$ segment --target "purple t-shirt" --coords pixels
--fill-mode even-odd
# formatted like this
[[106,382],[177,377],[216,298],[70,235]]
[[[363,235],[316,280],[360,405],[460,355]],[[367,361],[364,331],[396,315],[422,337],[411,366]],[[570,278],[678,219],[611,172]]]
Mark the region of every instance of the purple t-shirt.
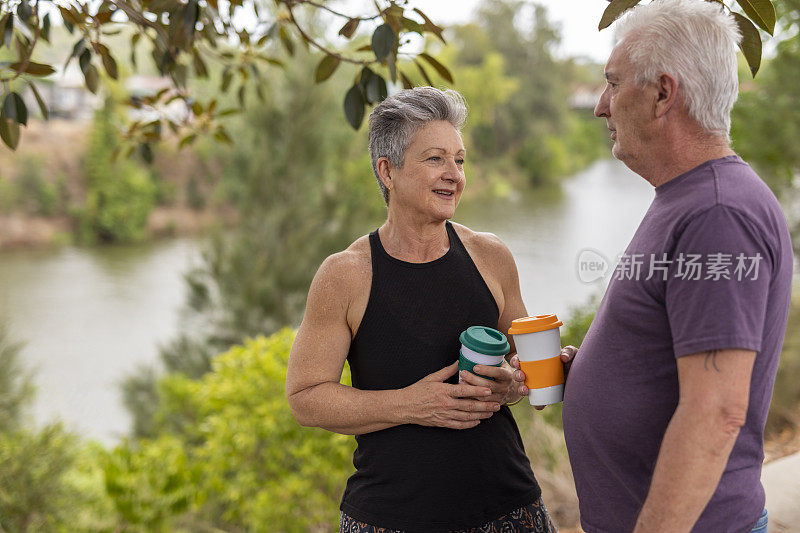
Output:
[[759,478],[763,459],[763,434],[787,321],[790,298],[793,254],[787,225],[778,201],[761,179],[736,155],[709,161],[656,188],[653,202],[617,266],[598,311],[569,373],[563,407],[564,433],[578,493],[582,526],[589,533],[618,533],[632,530],[646,497],[664,433],[677,406],[679,391],[676,358],[715,349],[738,348],[756,351],[747,416],[719,484],[693,531],[748,532],[760,516],[766,499]]

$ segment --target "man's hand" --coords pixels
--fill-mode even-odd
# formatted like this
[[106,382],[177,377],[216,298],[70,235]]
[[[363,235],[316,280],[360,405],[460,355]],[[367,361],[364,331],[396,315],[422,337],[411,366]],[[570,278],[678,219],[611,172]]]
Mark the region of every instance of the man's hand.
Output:
[[[500,404],[511,403],[519,399],[521,396],[518,392],[519,383],[516,376],[516,372],[519,368],[519,361],[515,354],[509,362],[504,361],[502,365],[498,367],[483,365],[475,365],[473,372],[461,371],[460,377],[462,381],[472,385],[486,387],[491,390],[491,395],[481,398],[475,398],[481,401],[486,401],[497,402]],[[494,381],[481,377],[481,375],[491,377]]]
[[407,422],[427,426],[445,427],[455,429],[466,429],[474,427],[500,409],[500,403],[491,399],[495,396],[490,387],[462,383],[456,385],[443,382],[457,371],[458,361],[423,378],[419,381],[401,390],[402,402],[408,418]]
[[[569,345],[562,348],[560,355],[561,360],[564,364],[565,380],[567,376],[572,363],[578,352],[578,348]],[[518,387],[518,392],[520,396],[528,396],[530,391],[524,384],[526,377],[523,371],[519,368],[519,364],[517,363],[517,369],[514,373],[514,380],[521,383]],[[546,406],[533,406],[538,410],[542,410]]]

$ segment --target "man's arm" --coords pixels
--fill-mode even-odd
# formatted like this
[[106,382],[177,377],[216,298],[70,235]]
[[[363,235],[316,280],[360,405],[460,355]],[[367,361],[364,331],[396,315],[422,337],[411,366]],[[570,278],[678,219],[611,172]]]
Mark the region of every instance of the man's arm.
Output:
[[678,406],[665,432],[648,495],[638,518],[635,533],[689,532],[715,491],[747,413],[751,375],[756,353],[750,350],[726,349],[681,356],[677,361],[680,392]]
[[491,394],[488,389],[465,384],[455,385],[441,383],[458,370],[455,363],[403,389],[375,391],[363,390],[341,384],[340,379],[351,341],[351,332],[347,320],[348,308],[356,283],[358,268],[353,261],[352,252],[342,252],[326,259],[311,284],[304,318],[291,349],[287,372],[286,393],[293,414],[301,425],[321,427],[342,434],[362,434],[408,423],[461,429],[475,426],[484,418],[488,418],[499,406],[493,403],[462,399],[467,396],[483,397]]

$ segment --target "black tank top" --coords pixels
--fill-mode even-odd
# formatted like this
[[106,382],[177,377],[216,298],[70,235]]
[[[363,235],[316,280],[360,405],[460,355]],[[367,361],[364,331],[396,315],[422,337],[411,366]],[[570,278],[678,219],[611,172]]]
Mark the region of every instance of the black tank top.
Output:
[[[504,407],[474,428],[462,430],[406,424],[356,436],[357,446],[353,460],[356,471],[348,480],[340,509],[355,519],[372,525],[411,532],[432,532],[476,527],[538,499],[541,493],[524,450],[521,437],[509,408]],[[499,315],[495,300],[451,224],[445,224],[451,247],[442,257],[428,263],[409,263],[390,256],[382,246],[377,230],[369,235],[372,260],[372,285],[366,310],[348,354],[353,386],[365,390],[398,389],[412,384],[457,360],[460,346],[459,334],[469,326],[480,325],[497,328]],[[446,382],[457,383],[457,373]]]

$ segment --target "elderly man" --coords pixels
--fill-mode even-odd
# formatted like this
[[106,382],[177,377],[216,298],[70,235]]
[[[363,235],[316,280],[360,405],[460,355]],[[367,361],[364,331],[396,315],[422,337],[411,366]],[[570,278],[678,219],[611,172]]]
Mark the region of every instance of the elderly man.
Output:
[[775,195],[729,146],[730,111],[737,97],[736,24],[720,4],[701,0],[658,0],[635,9],[617,24],[618,42],[605,67],[607,83],[594,115],[605,118],[613,141],[613,155],[655,187],[655,198],[621,259],[579,353],[569,346],[562,358],[573,360],[566,387],[563,414],[565,436],[580,502],[581,522],[586,532],[749,532],[763,523],[765,496],[760,482],[764,429],[787,321],[793,256],[787,224]]

